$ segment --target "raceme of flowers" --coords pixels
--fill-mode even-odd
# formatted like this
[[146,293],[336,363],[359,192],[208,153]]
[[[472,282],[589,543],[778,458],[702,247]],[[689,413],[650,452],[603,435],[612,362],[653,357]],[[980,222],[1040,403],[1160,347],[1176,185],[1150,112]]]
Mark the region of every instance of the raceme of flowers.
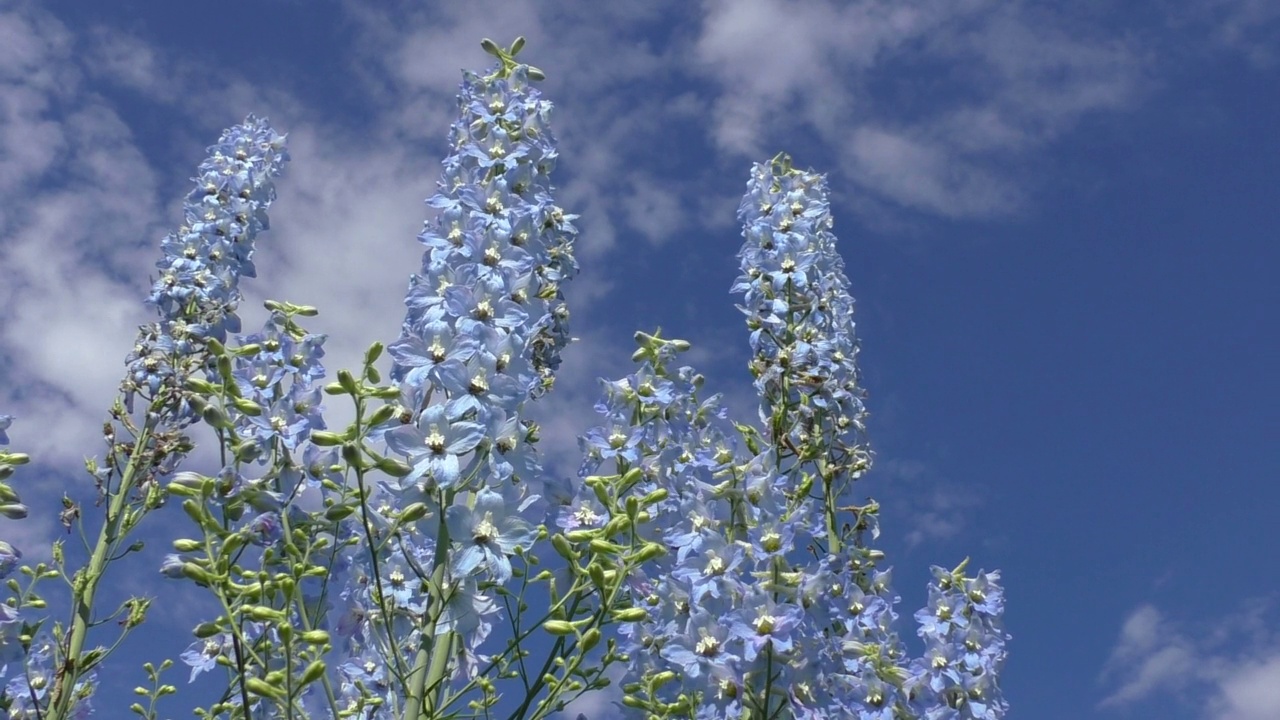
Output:
[[[877,534],[876,505],[851,506],[851,484],[869,468],[871,456],[860,440],[865,415],[858,380],[851,296],[835,246],[823,177],[794,170],[785,155],[756,166],[740,211],[746,242],[741,253],[743,273],[733,288],[745,294],[763,433],[741,432],[746,448],[722,428],[725,413],[717,397],[698,399],[701,377],[692,368],[667,369],[682,344],[651,337],[639,372],[605,385],[605,397],[596,407],[606,422],[583,436],[584,476],[609,468],[617,477],[634,476],[624,494],[664,498],[647,506],[653,519],[643,536],[670,550],[630,578],[630,598],[647,616],[622,628],[629,664],[626,705],[656,716],[836,718],[997,718],[1006,711],[997,680],[1007,637],[999,626],[1003,600],[997,573],[980,573],[975,579],[936,568],[930,606],[916,615],[927,654],[911,661],[893,629],[897,616],[890,572],[877,567],[883,555],[862,542]],[[558,518],[562,530],[603,525],[609,518],[592,488],[584,487]],[[855,521],[841,530],[831,519],[846,506],[855,510]]]
[[[483,75],[465,73],[438,192],[427,201],[436,213],[417,239],[425,246],[421,269],[410,278],[400,336],[385,348],[392,362],[388,385],[375,367],[385,347],[370,346],[362,366],[321,387],[324,338],[298,324],[316,309],[273,300],[261,331],[239,335],[239,278],[255,276],[251,254],[284,159],[284,138],[255,117],[227,131],[202,164],[179,231],[167,237],[149,301],[161,319],[141,329],[106,435],[106,464],[87,463],[106,511],[91,561],[73,575],[56,544],[54,565],[33,567],[0,613],[0,706],[13,717],[89,718],[104,648],[85,649],[90,623],[74,619],[55,633],[34,630],[40,580],[73,576],[72,610],[87,620],[101,580],[147,512],[177,502],[192,521],[192,537],[176,539],[159,572],[208,592],[224,611],[194,627],[195,640],[180,657],[193,679],[225,676],[225,692],[197,714],[211,718],[420,718],[501,713],[513,718],[548,717],[582,695],[607,688],[612,665],[625,670],[617,713],[649,718],[1001,718],[1007,709],[999,684],[1006,639],[999,574],[934,568],[928,606],[915,614],[925,653],[912,659],[895,630],[898,602],[882,553],[867,544],[878,536],[878,504],[854,502],[853,486],[871,467],[848,279],[835,245],[824,177],[794,169],[785,154],[755,166],[738,215],[745,230],[737,292],[749,329],[760,425],[732,422],[719,396],[702,397],[703,375],[674,363],[688,343],[639,332],[634,374],[602,383],[601,424],[579,438],[584,458],[576,479],[561,479],[541,468],[527,405],[550,391],[570,336],[563,286],[576,274],[574,217],[556,204],[550,178],[557,159],[548,103],[534,86],[543,73],[514,59],[524,40],[505,48],[483,43],[499,64]],[[210,475],[179,468],[194,445],[183,429],[200,420],[214,431],[225,464]],[[169,662],[144,667],[150,682],[131,712],[152,719],[176,688],[161,681]],[[0,515],[19,520],[29,511],[6,481],[26,455],[0,451]],[[357,417],[348,428],[330,431],[325,424],[323,394],[349,399]],[[121,636],[143,623],[150,600],[138,596],[125,603]],[[0,578],[12,575],[23,555],[0,538]],[[70,528],[82,510],[67,500],[61,520]],[[2,446],[12,418],[0,416]]]

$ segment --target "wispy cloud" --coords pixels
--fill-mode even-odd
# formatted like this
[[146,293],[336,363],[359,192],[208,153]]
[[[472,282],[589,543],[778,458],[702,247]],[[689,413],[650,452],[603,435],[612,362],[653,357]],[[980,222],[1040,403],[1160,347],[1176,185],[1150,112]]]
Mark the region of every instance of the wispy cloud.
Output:
[[840,161],[841,170],[875,198],[906,207],[954,217],[1000,215],[1018,211],[1025,201],[1025,158],[1076,125],[1087,113],[1126,109],[1139,97],[1147,62],[1133,42],[1075,22],[1063,30],[1065,18],[1025,4],[978,1],[909,3],[754,0],[734,1],[708,0],[696,52],[703,73],[721,87],[714,108],[716,143],[725,150],[758,157],[787,134],[816,134]]
[[1131,707],[1152,696],[1171,696],[1199,710],[1199,716],[1205,720],[1268,720],[1280,716],[1280,634],[1271,618],[1275,604],[1265,599],[1246,602],[1238,612],[1195,625],[1169,619],[1161,610],[1149,604],[1138,607],[1126,618],[1099,681],[1112,690],[1099,702],[1099,708]]
[[878,460],[873,471],[877,488],[883,488],[874,493],[877,499],[892,510],[890,516],[906,523],[905,543],[908,549],[957,537],[971,526],[971,521],[982,505],[982,489],[940,476],[936,469],[924,461],[901,458]]
[[1223,49],[1240,53],[1256,66],[1267,67],[1274,65],[1280,58],[1280,52],[1276,52],[1280,44],[1280,5],[1270,0],[1199,0],[1190,5],[1188,13],[1191,17],[1191,21],[1201,23],[1207,27],[1210,40]]

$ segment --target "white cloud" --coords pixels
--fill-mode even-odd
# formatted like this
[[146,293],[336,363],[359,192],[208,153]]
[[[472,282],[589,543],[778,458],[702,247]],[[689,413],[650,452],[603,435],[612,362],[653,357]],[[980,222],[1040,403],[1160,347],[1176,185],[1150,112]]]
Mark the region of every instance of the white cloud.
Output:
[[892,508],[889,518],[902,518],[905,522],[905,544],[909,550],[924,544],[946,540],[958,536],[971,526],[971,520],[978,515],[982,500],[982,492],[980,488],[939,477],[935,469],[923,461],[903,458],[878,459],[871,473],[881,490],[874,494],[883,506]]
[[1214,720],[1273,720],[1280,715],[1280,648],[1274,655],[1251,663],[1242,663],[1233,669],[1219,682],[1218,696],[1210,702],[1208,717]]
[[1257,67],[1272,67],[1279,58],[1276,50],[1280,45],[1280,5],[1270,0],[1198,0],[1191,4],[1189,12],[1193,18],[1207,25],[1211,41],[1222,48],[1240,53]]
[[1201,671],[1195,652],[1188,640],[1169,627],[1159,610],[1149,605],[1144,605],[1133,612],[1125,621],[1118,641],[1104,670],[1104,678],[1122,678],[1118,688],[1100,702],[1101,707],[1120,705],[1145,697],[1159,690],[1184,683],[1187,679],[1197,677]]
[[1127,41],[1101,36],[1088,28],[1059,29],[1062,18],[1017,3],[919,1],[914,3],[755,0],[708,0],[696,54],[702,72],[722,88],[714,108],[716,142],[726,151],[762,157],[767,144],[815,133],[836,155],[843,171],[867,192],[892,203],[949,216],[989,216],[1016,212],[1025,202],[1017,160],[1070,130],[1086,113],[1127,108],[1137,97],[1145,61]]
[[1103,670],[1100,683],[1115,688],[1098,703],[1101,708],[1132,706],[1152,696],[1176,698],[1184,703],[1198,707],[1203,720],[1270,720],[1280,716],[1280,635],[1266,617],[1273,610],[1269,601],[1251,601],[1233,614],[1209,620],[1197,628],[1171,620],[1149,603],[1136,608],[1124,621],[1119,637]]

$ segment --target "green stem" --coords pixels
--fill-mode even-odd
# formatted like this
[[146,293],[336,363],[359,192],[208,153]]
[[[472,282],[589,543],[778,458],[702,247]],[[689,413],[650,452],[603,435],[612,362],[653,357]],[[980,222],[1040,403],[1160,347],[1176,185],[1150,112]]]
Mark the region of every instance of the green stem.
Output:
[[[454,632],[447,633],[442,642],[436,642],[436,630],[446,602],[445,582],[446,578],[446,564],[450,539],[446,521],[442,515],[439,519],[436,545],[432,565],[430,589],[434,603],[428,623],[424,629],[407,688],[404,720],[419,720],[421,712],[425,709],[429,718],[433,717],[437,702],[436,689],[443,683],[454,639]],[[447,492],[440,505],[441,512],[452,503],[452,492]]]
[[50,698],[51,720],[61,720],[69,716],[76,683],[84,670],[78,664],[90,626],[90,617],[99,582],[109,561],[108,555],[119,540],[121,523],[137,476],[139,459],[145,457],[155,421],[155,415],[150,413],[133,445],[134,449],[123,473],[117,491],[111,498],[106,517],[88,566],[82,569],[73,582],[73,614],[71,632],[63,665],[58,671]]

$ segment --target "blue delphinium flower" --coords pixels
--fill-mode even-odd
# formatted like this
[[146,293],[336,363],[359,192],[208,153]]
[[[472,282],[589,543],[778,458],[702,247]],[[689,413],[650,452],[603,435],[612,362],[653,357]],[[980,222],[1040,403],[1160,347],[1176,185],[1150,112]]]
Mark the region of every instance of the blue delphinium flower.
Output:
[[401,482],[411,482],[424,477],[433,489],[453,489],[461,478],[459,457],[473,452],[484,436],[484,428],[480,423],[462,420],[462,404],[458,399],[447,403],[431,406],[422,411],[415,424],[396,428],[386,434],[386,441],[392,450],[406,456],[413,465],[412,471]]
[[536,535],[536,530],[516,513],[516,508],[510,507],[508,499],[496,492],[485,489],[477,495],[474,507],[454,505],[448,508],[447,519],[451,536],[464,547],[454,558],[453,572],[462,577],[468,576],[479,567],[485,567],[499,584],[510,580],[512,569],[508,557],[517,549],[528,549]]
[[[706,423],[687,367],[674,375],[665,369],[679,343],[638,335],[646,362],[635,376],[604,384],[604,396],[596,407],[606,422],[580,438],[585,457],[579,474],[643,472],[628,492],[641,496],[662,489],[666,498],[647,507],[652,520],[635,531],[661,542],[669,552],[629,578],[630,601],[648,612],[646,620],[623,624],[621,649],[631,656],[630,680],[674,670],[675,678],[653,692],[642,682],[631,683],[627,706],[651,715],[684,697],[694,701],[696,718],[737,717],[745,707],[764,717],[892,719],[1003,717],[997,677],[1005,636],[997,629],[1002,598],[995,573],[967,579],[957,571],[940,576],[929,606],[918,615],[927,656],[911,662],[894,628],[898,601],[881,553],[865,543],[878,535],[878,504],[856,501],[851,487],[870,467],[849,284],[834,243],[824,178],[795,170],[783,155],[755,168],[740,210],[745,239],[735,292],[742,292],[754,357],[750,365],[760,394],[761,431],[738,425],[749,455]],[[577,527],[575,511],[591,493],[581,493],[559,517],[562,530]]]
[[[533,85],[538,73],[512,59],[511,51],[499,51],[500,66],[485,76],[465,71],[458,102],[460,113],[449,134],[450,150],[436,194],[426,202],[437,214],[418,237],[425,249],[420,269],[409,280],[400,337],[386,346],[401,394],[390,417],[369,431],[366,439],[383,443],[409,467],[408,473],[378,481],[362,515],[387,528],[407,507],[416,507],[414,520],[399,526],[395,551],[385,543],[370,556],[363,525],[354,528],[366,556],[355,553],[341,595],[360,609],[350,641],[354,647],[373,647],[399,671],[425,677],[421,648],[434,648],[435,637],[455,633],[446,676],[463,679],[481,668],[480,646],[489,635],[498,610],[491,588],[513,578],[512,556],[530,547],[537,535],[536,521],[546,514],[541,467],[533,450],[538,428],[525,418],[525,404],[548,390],[569,339],[562,287],[575,274],[573,218],[554,203],[550,178],[557,154],[548,122],[551,106]],[[389,634],[377,598],[361,591],[376,576],[384,579],[398,552],[404,564],[396,566],[411,595],[396,614]],[[399,685],[379,694],[388,717],[404,709],[402,691],[421,699],[422,688]]]
[[164,409],[164,425],[179,428],[199,418],[182,391],[185,379],[208,364],[201,353],[209,340],[225,341],[226,333],[238,331],[239,278],[256,275],[252,259],[256,237],[269,226],[266,211],[275,197],[273,181],[288,158],[282,137],[265,120],[249,116],[244,122],[225,131],[198,170],[194,188],[188,193],[184,206],[185,223],[161,242],[163,257],[156,263],[159,273],[147,302],[159,312],[160,321],[142,327],[127,361],[129,372],[120,389],[126,406],[132,412],[135,395],[151,402],[164,386],[172,389],[170,406]]

